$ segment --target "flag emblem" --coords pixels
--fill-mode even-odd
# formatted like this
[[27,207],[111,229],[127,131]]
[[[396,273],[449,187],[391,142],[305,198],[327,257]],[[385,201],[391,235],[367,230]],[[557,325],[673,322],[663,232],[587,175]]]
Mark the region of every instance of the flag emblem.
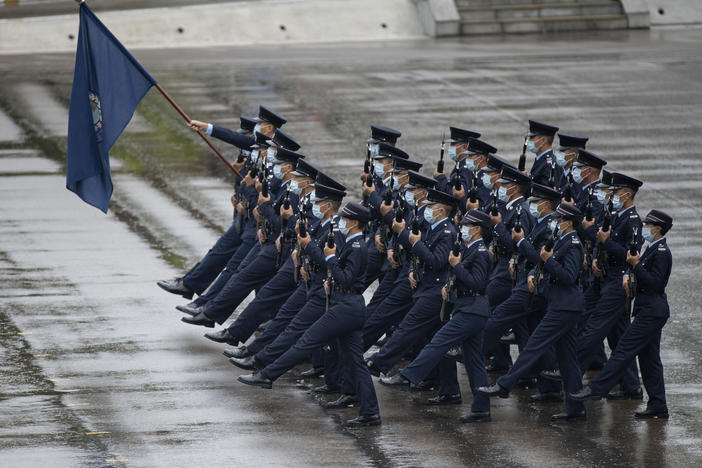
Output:
[[103,123],[102,118],[102,112],[100,100],[96,94],[90,91],[89,95],[89,99],[91,108],[93,124],[96,135],[102,128]]

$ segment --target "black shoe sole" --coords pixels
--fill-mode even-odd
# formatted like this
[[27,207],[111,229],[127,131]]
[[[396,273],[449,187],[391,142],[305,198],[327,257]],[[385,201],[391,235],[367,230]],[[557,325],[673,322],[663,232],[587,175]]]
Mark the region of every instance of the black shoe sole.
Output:
[[207,335],[202,335],[206,338],[214,342],[223,344],[227,344],[235,347],[238,346],[239,342],[238,340],[224,339],[225,340],[220,339],[216,339],[211,337]]
[[472,418],[465,418],[463,417],[459,419],[459,422],[465,424],[473,423],[477,423],[490,422],[492,417],[488,416],[484,416],[486,417]]
[[244,365],[233,360],[235,358],[230,358],[229,361],[231,364],[239,368],[244,370],[255,371],[256,369],[254,365],[248,366],[249,365]]
[[208,328],[214,328],[214,322],[196,323],[189,321],[184,320],[184,318],[181,318],[181,321],[188,324],[196,326],[202,326]]
[[272,389],[272,384],[259,382],[250,382],[242,379],[241,375],[237,380],[242,383],[251,386],[253,386],[266,389]]
[[460,405],[462,404],[462,400],[460,398],[459,400],[455,400],[439,402],[432,402],[428,400],[424,403],[428,406],[443,406],[456,405]]
[[157,283],[158,286],[163,290],[167,292],[175,295],[179,295],[186,299],[190,300],[194,297],[194,292],[184,292],[184,291],[167,288]]
[[188,315],[193,316],[197,315],[198,312],[194,311],[193,309],[189,309],[183,306],[176,306],[176,310],[177,310]]
[[354,424],[348,423],[346,425],[346,427],[362,427],[377,426],[381,425],[381,420],[374,420],[376,421],[372,421],[363,423],[352,423]]

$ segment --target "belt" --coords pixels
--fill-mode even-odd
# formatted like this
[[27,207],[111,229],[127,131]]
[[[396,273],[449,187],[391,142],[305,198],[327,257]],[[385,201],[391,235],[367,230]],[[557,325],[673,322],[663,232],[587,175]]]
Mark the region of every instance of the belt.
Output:
[[458,290],[456,294],[458,298],[471,297],[481,296],[485,295],[485,290],[483,289],[481,290]]
[[339,286],[334,286],[333,288],[333,292],[335,292],[345,294],[362,294],[364,289],[360,288],[343,288]]

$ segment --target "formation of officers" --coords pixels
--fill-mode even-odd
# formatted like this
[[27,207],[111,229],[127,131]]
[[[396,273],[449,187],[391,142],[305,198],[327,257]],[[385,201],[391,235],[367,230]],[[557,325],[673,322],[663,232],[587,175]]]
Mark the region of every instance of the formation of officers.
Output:
[[[228,327],[204,335],[211,340],[235,346],[223,352],[234,365],[253,373],[237,377],[244,384],[265,388],[302,361],[313,364],[304,377],[324,377],[324,384],[312,391],[338,395],[325,403],[326,408],[359,407],[358,417],[347,422],[351,426],[379,425],[381,421],[372,375],[385,385],[437,391],[427,405],[462,404],[462,395],[457,376],[457,361],[464,364],[472,395],[470,411],[460,418],[463,423],[491,421],[490,397],[507,398],[514,387],[538,388],[531,402],[565,402],[563,411],[551,417],[555,420],[585,419],[585,399],[642,400],[645,386],[649,402],[635,418],[664,418],[668,416],[660,354],[661,331],[670,315],[665,290],[673,262],[665,237],[672,225],[671,216],[654,208],[641,220],[634,203],[642,182],[630,176],[605,170],[606,160],[586,149],[587,137],[564,134],[552,125],[531,121],[517,168],[504,159],[477,132],[451,127],[432,177],[420,172],[422,165],[398,147],[399,131],[372,124],[361,180],[363,200],[345,202],[347,188],[307,161],[295,140],[281,129],[287,119],[262,105],[256,118],[241,117],[241,128],[235,131],[195,120],[189,126],[240,148],[234,167],[244,176],[235,186],[233,224],[185,277],[157,283],[167,291],[195,301],[176,308],[184,313],[183,323],[208,327],[224,324],[252,290],[256,296]],[[367,305],[362,293],[377,280],[377,287]],[[583,372],[595,369],[600,372],[583,387]],[[518,358],[512,363],[510,342],[518,344]],[[530,171],[526,170],[527,151],[535,156]],[[501,375],[491,385],[487,373]],[[612,352],[605,356],[604,339]],[[363,357],[376,344],[378,351]]]

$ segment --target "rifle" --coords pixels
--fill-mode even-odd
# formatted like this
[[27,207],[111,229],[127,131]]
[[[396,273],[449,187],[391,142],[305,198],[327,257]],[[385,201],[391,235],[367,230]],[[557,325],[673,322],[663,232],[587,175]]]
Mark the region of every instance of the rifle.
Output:
[[[398,265],[400,264],[401,260],[400,252],[401,246],[399,242],[398,235],[393,230],[392,232],[391,242],[393,253],[393,258]],[[399,196],[398,205],[395,215],[394,220],[399,223],[404,220],[405,204],[404,198],[400,192]],[[396,279],[400,269],[400,265],[398,268],[393,270],[393,274]]]
[[439,173],[443,173],[444,171],[444,164],[445,142],[445,134],[446,133],[442,134],[442,140],[440,152],[440,158],[438,162],[437,163],[437,172]]
[[[515,244],[514,248],[513,257],[514,272],[512,280],[512,288],[516,287],[519,271],[519,252]],[[518,205],[516,209],[517,211],[516,216],[516,220],[514,225],[513,230],[518,233],[522,232],[523,229],[521,223],[521,205]]]
[[[531,310],[531,306],[535,295],[538,294],[541,283],[543,280],[544,275],[543,273],[544,263],[541,259],[534,270],[534,281],[535,287],[533,292],[530,291],[529,295],[526,302],[526,306],[527,310]],[[551,252],[553,248],[558,237],[558,225],[553,230],[552,234],[546,242],[544,247],[547,252]]]
[[[499,260],[499,252],[501,248],[499,240],[499,236],[493,226],[492,231],[493,251],[494,259],[493,264],[496,265]],[[490,210],[490,215],[495,216],[499,215],[498,203],[497,192],[498,191],[494,190],[492,196],[492,204]]]
[[[595,261],[603,276],[606,274],[605,270],[605,266],[607,262],[608,255],[604,248],[600,243]],[[613,203],[610,196],[604,215],[603,223],[601,229],[605,232],[610,230],[613,207]],[[595,277],[595,289],[599,294],[601,282],[601,277]]]
[[367,178],[370,174],[371,159],[371,155],[370,144],[367,144],[367,151],[366,158],[364,162],[364,168],[363,170]]
[[478,183],[477,168],[475,168],[472,173],[471,180],[472,178],[472,184],[471,188],[469,192],[469,199],[472,204],[474,204],[477,200],[477,187]]
[[455,171],[454,177],[452,183],[454,190],[459,191],[462,189],[462,185],[460,177],[459,166],[459,161],[457,160],[456,162],[454,171]]
[[[628,317],[632,315],[633,302],[636,297],[636,281],[635,274],[632,268],[629,273],[628,280],[629,293],[627,297],[626,308]],[[630,243],[629,250],[630,255],[637,255],[637,240],[638,228],[634,227],[633,230],[633,235]]]
[[529,137],[527,136],[526,135],[523,145],[521,155],[519,156],[518,169],[521,172],[525,172],[526,158],[527,142]]
[[549,173],[548,184],[551,188],[557,189],[555,179],[555,173],[556,163],[555,158],[552,158],[550,165],[550,169]]
[[[587,272],[591,269],[591,265],[593,257],[593,245],[592,241],[588,239],[586,242],[585,265],[586,274],[583,277],[583,290],[589,289],[590,284],[590,280],[589,275]],[[587,202],[585,210],[585,220],[589,222],[593,220],[592,205],[592,186],[588,190],[588,195]]]
[[[281,226],[279,238],[280,238],[278,249],[277,251],[276,266],[278,269],[282,263],[282,259],[285,247],[288,219],[284,219],[281,212]],[[287,211],[290,207],[290,202],[289,198],[290,190],[290,184],[288,184],[286,190],[282,206]]]
[[[451,302],[451,295],[455,286],[455,276],[452,266],[449,270],[448,275],[447,282],[445,286],[447,293],[447,299],[443,300],[440,312],[440,319],[442,323],[447,322],[447,313],[446,308],[447,304]],[[456,239],[453,245],[452,252],[453,256],[459,256],[462,242],[462,238],[460,229],[457,234]]]
[[[420,260],[416,254],[412,253],[411,258],[411,264],[410,271],[413,275],[416,281],[419,281],[419,274]],[[418,212],[418,203],[415,203],[414,208],[414,216],[412,222],[411,229],[412,233],[416,235],[420,233],[419,225]]]
[[[330,303],[330,299],[332,294],[333,284],[334,283],[331,268],[327,265],[327,273],[326,278],[328,287],[328,291],[326,293],[326,298],[325,311],[328,312]],[[335,246],[334,237],[334,228],[333,221],[330,220],[329,232],[325,243],[327,247],[332,248]]]
[[574,182],[572,174],[572,171],[568,174],[567,179],[567,184],[566,189],[564,192],[563,198],[564,200],[568,200],[574,203],[575,202],[574,197]]
[[[383,204],[390,206],[392,205],[392,197],[394,186],[394,179],[391,175],[388,185],[387,185]],[[380,232],[381,241],[384,245],[387,241],[388,229],[389,229],[386,225],[382,224],[382,220],[381,219]]]
[[[307,274],[307,278],[305,282],[306,289],[309,290],[311,278],[311,273],[309,260],[303,249],[301,247],[298,240],[297,242],[296,247],[298,254],[299,265],[294,271],[294,280],[296,284],[299,280],[299,272],[298,268],[303,268]],[[309,200],[309,195],[308,193],[306,200],[299,203],[298,210],[298,223],[299,233],[301,237],[305,237],[307,235],[306,216],[306,207]]]
[[[368,160],[369,165],[369,169],[368,174],[365,181],[366,185],[366,186],[371,187],[373,186],[373,180],[375,177],[375,172],[374,165],[370,163],[370,160]],[[370,154],[370,148],[367,153]]]

